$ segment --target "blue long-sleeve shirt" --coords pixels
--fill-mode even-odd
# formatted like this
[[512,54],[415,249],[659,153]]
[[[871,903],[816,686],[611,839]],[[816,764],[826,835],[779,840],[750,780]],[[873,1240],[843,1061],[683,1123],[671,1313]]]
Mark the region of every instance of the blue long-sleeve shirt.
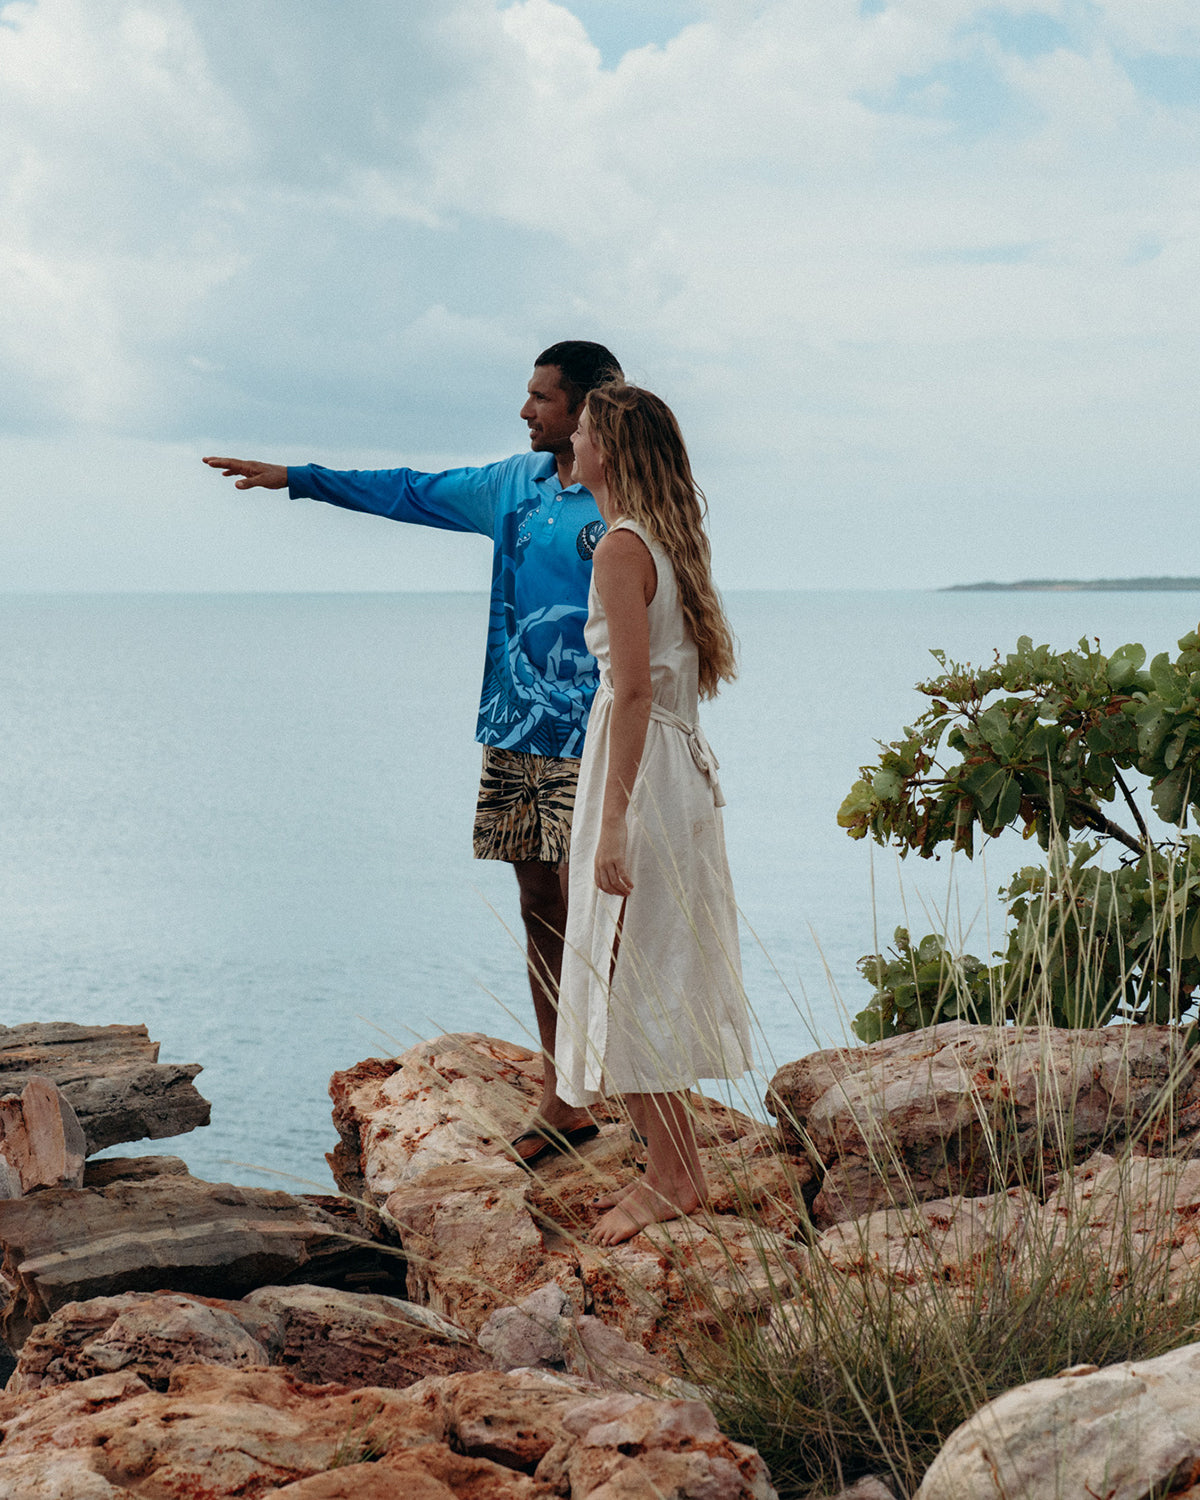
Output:
[[489,465],[428,474],[402,468],[376,471],[332,471],[316,465],[288,468],[289,494],[412,523],[481,534],[493,538],[493,570],[487,647],[476,739],[485,744],[546,756],[576,758],[581,754],[587,717],[597,682],[595,663],[584,643],[592,552],[605,529],[592,495],[579,484],[560,490],[554,455],[530,452]]

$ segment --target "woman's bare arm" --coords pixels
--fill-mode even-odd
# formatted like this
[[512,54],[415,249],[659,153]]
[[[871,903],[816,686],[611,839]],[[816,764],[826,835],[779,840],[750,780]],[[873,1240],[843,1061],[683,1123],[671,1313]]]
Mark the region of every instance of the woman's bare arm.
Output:
[[657,579],[654,562],[643,541],[628,529],[614,530],[597,547],[593,563],[596,586],[608,623],[614,701],[609,732],[608,767],[602,806],[600,836],[595,859],[595,883],[607,893],[626,897],[633,888],[626,857],[626,812],[643,751],[650,716],[651,694],[648,606],[654,595]]

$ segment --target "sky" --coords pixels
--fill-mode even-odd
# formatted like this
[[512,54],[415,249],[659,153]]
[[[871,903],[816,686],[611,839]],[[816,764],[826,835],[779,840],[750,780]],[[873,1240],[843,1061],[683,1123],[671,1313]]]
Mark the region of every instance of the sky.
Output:
[[344,468],[488,463],[528,445],[518,414],[535,353],[558,338],[595,338],[676,409],[709,501],[717,581],[725,588],[926,588],[981,579],[1200,574],[1198,372],[1200,320],[1200,7],[1195,0],[296,0],[20,0],[0,6],[0,591],[483,589],[491,567],[488,544],[256,492],[241,494],[198,461],[206,452]]

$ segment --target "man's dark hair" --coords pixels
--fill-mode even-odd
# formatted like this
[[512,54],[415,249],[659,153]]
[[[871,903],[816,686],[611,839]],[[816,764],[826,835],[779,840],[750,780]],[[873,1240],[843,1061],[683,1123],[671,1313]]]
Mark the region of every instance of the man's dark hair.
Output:
[[561,382],[572,408],[578,407],[588,392],[608,382],[623,380],[623,372],[616,358],[606,347],[593,342],[578,340],[568,340],[553,344],[536,358],[534,367],[555,366],[560,370]]

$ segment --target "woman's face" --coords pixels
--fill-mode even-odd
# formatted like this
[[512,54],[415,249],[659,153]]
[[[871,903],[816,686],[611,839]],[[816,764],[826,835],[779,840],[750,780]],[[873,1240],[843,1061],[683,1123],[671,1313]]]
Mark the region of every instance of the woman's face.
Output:
[[586,409],[582,412],[578,426],[572,438],[574,457],[572,480],[585,486],[595,494],[598,487],[603,487],[605,482],[605,459],[594,439]]

